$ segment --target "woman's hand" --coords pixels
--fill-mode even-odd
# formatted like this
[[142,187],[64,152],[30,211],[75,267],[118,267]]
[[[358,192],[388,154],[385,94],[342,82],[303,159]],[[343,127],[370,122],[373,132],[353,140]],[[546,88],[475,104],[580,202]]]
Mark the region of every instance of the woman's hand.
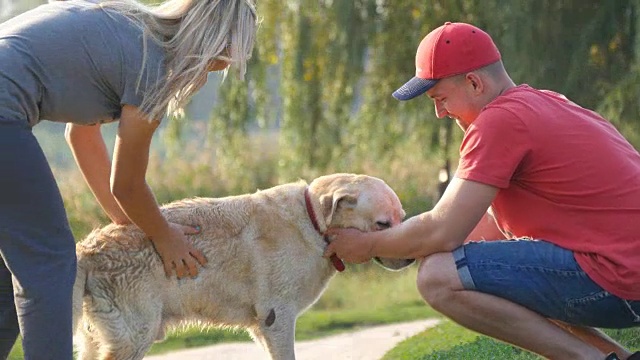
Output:
[[155,249],[163,262],[164,269],[167,277],[171,277],[174,271],[179,279],[187,276],[196,277],[198,273],[198,263],[203,267],[207,262],[202,252],[193,247],[191,242],[186,235],[199,234],[199,228],[172,223],[169,223],[169,231],[160,235],[155,236],[151,239]]
[[325,233],[330,242],[325,251],[324,257],[329,258],[334,254],[339,258],[351,263],[362,263],[367,262],[372,258],[373,240],[370,236],[374,233],[366,233],[356,229],[348,228],[350,229],[330,229]]

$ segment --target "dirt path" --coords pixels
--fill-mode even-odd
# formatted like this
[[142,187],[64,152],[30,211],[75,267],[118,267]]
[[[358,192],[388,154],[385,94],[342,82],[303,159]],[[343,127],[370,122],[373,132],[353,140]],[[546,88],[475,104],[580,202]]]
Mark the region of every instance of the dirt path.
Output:
[[[295,347],[297,360],[324,360],[328,359],[337,360],[373,360],[381,357],[398,343],[403,340],[436,325],[440,320],[433,319],[377,326],[356,331],[314,340],[297,342]],[[167,354],[144,357],[147,360],[217,360],[221,359],[228,360],[252,360],[267,359],[266,355],[255,343],[228,343],[187,350],[183,350]]]

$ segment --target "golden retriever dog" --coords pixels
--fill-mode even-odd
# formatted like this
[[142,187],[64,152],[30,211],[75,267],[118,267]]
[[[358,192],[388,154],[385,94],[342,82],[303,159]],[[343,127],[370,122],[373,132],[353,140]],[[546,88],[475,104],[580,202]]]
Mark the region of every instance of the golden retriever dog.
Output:
[[[273,359],[295,359],[294,348],[295,323],[299,314],[316,302],[342,263],[336,258],[329,260],[322,257],[326,242],[323,232],[332,227],[351,227],[366,231],[374,231],[400,224],[405,215],[398,197],[384,181],[370,176],[349,174],[334,174],[317,178],[308,185],[303,181],[281,185],[251,194],[221,198],[197,198],[179,201],[163,206],[162,211],[168,221],[187,225],[196,224],[202,226],[199,234],[189,236],[195,246],[204,253],[208,261],[195,278],[166,277],[160,258],[143,232],[133,225],[109,225],[94,231],[77,244],[78,272],[74,289],[74,322],[76,342],[79,349],[79,359],[126,360],[142,359],[154,341],[163,339],[167,327],[190,323],[246,329]],[[413,260],[375,259],[385,267],[396,270],[408,266]]]

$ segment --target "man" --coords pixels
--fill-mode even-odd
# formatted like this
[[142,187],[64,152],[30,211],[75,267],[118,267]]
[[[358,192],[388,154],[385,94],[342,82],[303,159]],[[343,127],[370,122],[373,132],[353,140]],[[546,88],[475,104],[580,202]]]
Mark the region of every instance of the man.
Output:
[[[460,149],[460,161],[455,175],[443,196],[433,209],[409,219],[399,226],[379,232],[367,233],[346,229],[331,232],[332,240],[324,255],[336,254],[349,262],[364,262],[375,256],[403,258],[422,258],[417,281],[422,297],[435,309],[465,327],[552,359],[640,359],[594,327],[624,328],[640,325],[640,155],[605,119],[553,92],[534,89],[526,85],[516,86],[504,69],[499,51],[488,34],[469,24],[448,22],[427,35],[419,45],[416,57],[416,76],[392,94],[399,100],[408,100],[424,93],[435,103],[436,116],[453,118],[465,133]],[[488,228],[486,214],[489,208],[499,228]],[[503,233],[511,240],[469,242],[465,239],[501,239]]]

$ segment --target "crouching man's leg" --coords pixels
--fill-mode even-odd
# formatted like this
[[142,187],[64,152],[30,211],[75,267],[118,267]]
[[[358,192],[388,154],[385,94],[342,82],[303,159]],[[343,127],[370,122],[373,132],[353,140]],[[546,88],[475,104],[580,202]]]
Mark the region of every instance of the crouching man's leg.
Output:
[[[575,262],[571,252],[542,241],[498,241],[466,244],[452,253],[440,253],[429,256],[422,261],[418,276],[418,288],[425,301],[435,309],[464,327],[525,349],[554,360],[569,359],[586,359],[603,360],[606,356],[605,352],[552,322],[550,318],[572,323],[588,309],[583,309],[575,314],[567,314],[567,303],[593,293],[594,289],[585,289],[584,282],[591,286],[597,286],[590,281]],[[615,314],[609,314],[585,320],[584,326],[606,326],[607,324],[588,324]],[[603,308],[593,309],[602,312]]]

